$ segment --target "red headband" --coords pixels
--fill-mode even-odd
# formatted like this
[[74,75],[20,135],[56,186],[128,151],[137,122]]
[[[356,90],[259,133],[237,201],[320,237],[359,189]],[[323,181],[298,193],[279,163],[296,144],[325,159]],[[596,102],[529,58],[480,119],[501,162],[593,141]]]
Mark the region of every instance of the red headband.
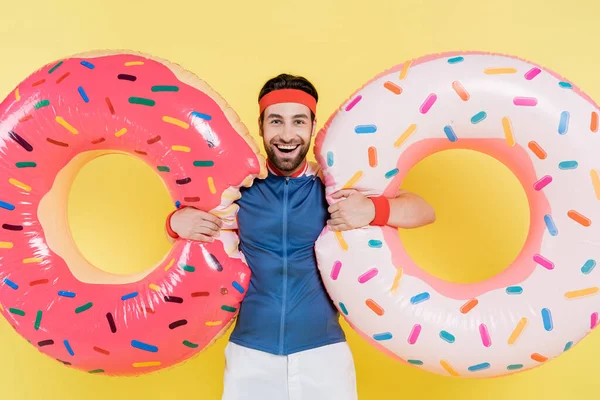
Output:
[[299,103],[307,106],[316,115],[316,99],[309,94],[301,90],[295,89],[278,89],[270,92],[261,98],[259,102],[260,112],[261,114],[270,105],[281,103]]

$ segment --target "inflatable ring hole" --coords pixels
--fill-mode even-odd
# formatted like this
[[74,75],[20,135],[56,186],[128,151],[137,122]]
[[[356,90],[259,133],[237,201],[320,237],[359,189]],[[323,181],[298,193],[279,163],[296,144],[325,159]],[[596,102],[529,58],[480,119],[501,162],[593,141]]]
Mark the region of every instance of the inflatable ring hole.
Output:
[[[164,230],[164,218],[173,208],[172,201],[166,188],[159,176],[141,160],[128,154],[109,151],[80,153],[58,173],[51,190],[42,200],[39,207],[41,226],[48,227],[53,223],[53,229],[45,229],[47,235],[57,231],[57,238],[47,237],[49,247],[66,261],[75,277],[84,282],[97,283],[124,283],[137,281],[147,275],[172,249]],[[65,243],[64,237],[71,237],[71,243]]]
[[436,210],[437,219],[434,224],[414,230],[400,230],[400,237],[408,254],[421,269],[438,278],[452,283],[475,283],[484,281],[495,276],[506,269],[518,256],[527,240],[530,222],[530,211],[527,195],[520,181],[508,167],[490,155],[469,149],[451,149],[437,152],[426,157],[410,169],[402,184],[402,189],[417,193],[429,201]]

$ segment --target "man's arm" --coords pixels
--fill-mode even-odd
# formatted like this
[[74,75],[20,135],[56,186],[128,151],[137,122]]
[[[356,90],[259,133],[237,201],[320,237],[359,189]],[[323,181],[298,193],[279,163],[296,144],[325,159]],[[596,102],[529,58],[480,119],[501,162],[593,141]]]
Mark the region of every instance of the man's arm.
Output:
[[406,229],[421,227],[433,223],[436,217],[433,207],[418,195],[407,191],[400,191],[397,197],[389,199],[378,197],[372,199],[355,190],[340,190],[332,195],[332,199],[341,200],[330,206],[328,210],[331,215],[328,225],[332,230],[340,231],[360,228],[370,224],[383,225]]

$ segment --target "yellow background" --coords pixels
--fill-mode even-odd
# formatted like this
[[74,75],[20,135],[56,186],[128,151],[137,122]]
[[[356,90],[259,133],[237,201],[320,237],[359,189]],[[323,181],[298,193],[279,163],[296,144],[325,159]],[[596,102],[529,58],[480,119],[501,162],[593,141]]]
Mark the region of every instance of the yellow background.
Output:
[[[27,75],[45,63],[77,52],[99,49],[133,49],[169,59],[200,75],[228,100],[252,132],[256,133],[256,95],[264,80],[282,71],[302,74],[312,80],[320,91],[319,126],[354,89],[382,70],[413,57],[449,50],[486,50],[521,56],[556,70],[580,86],[595,99],[600,99],[598,32],[600,3],[593,0],[420,1],[416,0],[359,2],[322,0],[220,1],[182,0],[154,1],[122,0],[82,1],[66,0],[6,1],[0,6],[0,30],[2,57],[0,68],[0,96],[6,95]],[[440,154],[421,164],[408,178],[407,187],[422,194],[437,207],[439,222],[422,230],[402,233],[414,258],[441,277],[458,281],[476,281],[497,272],[513,259],[525,239],[527,209],[521,190],[504,168],[477,155],[462,153]],[[83,170],[74,185],[69,212],[76,241],[86,256],[110,270],[123,273],[138,271],[162,257],[169,248],[162,231],[163,217],[173,207],[157,176],[140,162],[117,156],[97,160]],[[17,335],[4,320],[0,321],[0,399],[220,399],[226,338],[194,359],[176,368],[137,378],[112,378],[73,371],[42,355]],[[363,343],[351,330],[346,329],[356,361],[360,399],[412,398],[453,399],[569,399],[595,396],[598,390],[596,352],[600,350],[600,335],[593,334],[566,354],[536,370],[505,378],[471,381],[437,376],[395,363]],[[484,180],[491,176],[509,189],[477,193],[464,179]],[[468,199],[474,204],[483,202],[503,217],[488,220],[469,212]],[[473,233],[473,227],[497,228],[490,238]],[[120,171],[127,167],[138,181],[126,183]],[[144,204],[131,199],[141,192],[147,196]],[[432,243],[437,250],[433,255],[424,248]],[[487,252],[469,252],[470,248],[484,248]],[[448,242],[450,237],[461,237],[462,241]],[[443,168],[453,162],[454,169]]]

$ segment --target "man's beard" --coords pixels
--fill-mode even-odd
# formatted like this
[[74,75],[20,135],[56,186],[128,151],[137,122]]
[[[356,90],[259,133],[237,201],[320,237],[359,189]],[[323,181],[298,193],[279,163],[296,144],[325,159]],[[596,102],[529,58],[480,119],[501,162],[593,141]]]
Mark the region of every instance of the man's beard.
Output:
[[265,146],[265,149],[269,160],[278,170],[282,172],[287,173],[291,172],[297,169],[302,163],[306,157],[308,153],[310,147],[310,143],[302,143],[299,150],[297,155],[293,158],[286,157],[285,159],[281,158],[278,153],[271,145]]

